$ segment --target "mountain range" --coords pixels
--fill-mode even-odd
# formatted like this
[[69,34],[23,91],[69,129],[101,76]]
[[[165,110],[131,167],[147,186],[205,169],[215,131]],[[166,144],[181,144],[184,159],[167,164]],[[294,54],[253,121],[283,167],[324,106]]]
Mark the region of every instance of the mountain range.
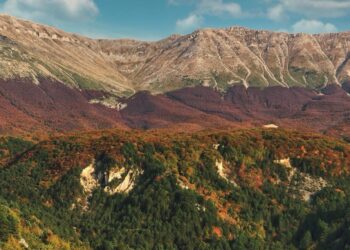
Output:
[[350,32],[314,35],[304,34],[291,34],[266,31],[250,30],[239,26],[226,29],[205,29],[196,31],[188,35],[173,35],[157,42],[147,42],[131,40],[118,40],[92,39],[64,32],[55,28],[17,19],[11,16],[1,15],[0,19],[2,78],[27,78],[36,83],[43,77],[58,80],[69,86],[85,89],[107,90],[117,94],[127,96],[141,90],[147,90],[153,93],[159,93],[184,87],[201,85],[214,87],[223,90],[231,86],[239,84],[249,87],[283,86],[287,87],[298,86],[319,89],[330,84],[341,84],[349,79],[350,74],[349,49]]
[[63,133],[69,131],[117,128],[129,130],[134,128],[151,129],[187,128],[191,131],[207,128],[235,128],[261,126],[272,123],[287,128],[298,128],[345,137],[349,136],[349,85],[349,32],[316,35],[292,34],[250,30],[238,27],[223,29],[204,29],[185,36],[174,35],[157,42],[145,42],[130,40],[114,40],[92,39],[62,31],[55,28],[22,20],[10,16],[0,15],[0,63],[2,69],[0,73],[0,99],[1,105],[0,131],[9,134],[34,134]]

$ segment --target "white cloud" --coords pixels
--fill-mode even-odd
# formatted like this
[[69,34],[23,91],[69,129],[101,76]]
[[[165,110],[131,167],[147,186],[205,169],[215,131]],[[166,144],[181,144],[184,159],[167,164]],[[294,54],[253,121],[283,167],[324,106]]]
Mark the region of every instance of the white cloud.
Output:
[[224,2],[224,0],[187,0],[186,2],[183,0],[168,0],[168,4],[177,5],[187,3],[194,4],[195,8],[189,16],[184,19],[177,20],[176,26],[179,31],[187,31],[194,28],[198,28],[204,20],[206,16],[226,16],[238,18],[245,16],[240,5],[234,2]]
[[88,19],[98,14],[98,9],[94,1],[95,0],[6,0],[1,6],[1,11],[11,15],[30,19],[41,20],[43,19],[48,20],[58,20],[62,21],[69,20],[75,20]]
[[176,25],[177,29],[180,31],[187,31],[192,29],[197,28],[199,27],[202,21],[202,17],[195,14],[190,14],[189,16],[183,19],[177,20]]
[[309,33],[313,34],[318,33],[327,33],[336,32],[337,30],[336,26],[330,23],[324,23],[318,20],[307,20],[303,19],[293,25],[292,28],[294,33],[302,32],[305,33]]
[[284,8],[283,6],[279,4],[279,5],[274,6],[268,10],[268,17],[272,20],[276,21],[280,21],[284,19],[282,18],[285,18],[285,13]]
[[226,3],[222,1],[224,0],[199,0],[198,3],[197,8],[197,12],[201,13],[204,15],[206,14],[219,16],[227,14],[228,15],[235,17],[239,17],[243,14],[240,5],[236,3],[232,2]]
[[[332,18],[344,16],[350,13],[350,0],[278,0],[278,4],[270,9],[268,12],[268,16],[273,20],[277,20],[273,15],[279,12],[292,13],[300,14],[308,18],[317,18],[328,17]],[[271,15],[270,17],[269,12]]]

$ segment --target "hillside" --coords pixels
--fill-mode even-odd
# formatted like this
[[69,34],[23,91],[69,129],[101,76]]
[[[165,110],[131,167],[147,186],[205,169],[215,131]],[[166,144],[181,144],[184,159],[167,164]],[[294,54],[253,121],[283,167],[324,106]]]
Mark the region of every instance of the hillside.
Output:
[[349,79],[349,32],[317,35],[280,33],[251,30],[239,27],[224,29],[204,29],[185,36],[174,35],[160,41],[152,42],[145,42],[130,40],[96,40],[65,32],[55,28],[17,19],[6,15],[0,15],[0,62],[2,70],[0,77],[4,79],[24,78],[34,83],[38,84],[42,78],[50,78],[75,88],[104,90],[119,96],[129,96],[138,91],[147,90],[156,93],[169,91],[185,87],[202,85],[215,87],[224,90],[233,85],[256,86],[260,87],[275,86],[293,87],[298,86],[314,89],[320,89],[330,84],[341,84]]
[[15,138],[3,138],[0,143],[2,164],[0,170],[0,248],[5,249],[19,249],[26,245],[33,249],[128,249],[136,248],[157,249],[345,249],[350,245],[349,238],[350,148],[348,144],[329,138],[316,135],[283,130],[255,129],[230,132],[204,132],[192,134],[180,134],[155,131],[146,133],[138,131],[127,132],[109,131],[80,134],[54,138],[35,145]]
[[15,135],[44,137],[50,134],[62,134],[70,132],[117,128],[125,130],[136,129],[159,129],[183,131],[198,131],[208,129],[224,129],[258,127],[270,124],[274,124],[280,127],[298,129],[332,135],[343,138],[350,138],[350,98],[346,88],[342,88],[336,85],[330,85],[319,92],[299,87],[286,88],[278,86],[261,89],[252,87],[247,89],[242,86],[229,87],[226,92],[220,92],[211,88],[199,86],[180,89],[156,95],[146,91],[139,92],[128,98],[122,98],[116,97],[105,91],[87,90],[80,90],[69,87],[56,81],[42,80],[39,86],[23,80],[0,81],[0,132],[4,135]]

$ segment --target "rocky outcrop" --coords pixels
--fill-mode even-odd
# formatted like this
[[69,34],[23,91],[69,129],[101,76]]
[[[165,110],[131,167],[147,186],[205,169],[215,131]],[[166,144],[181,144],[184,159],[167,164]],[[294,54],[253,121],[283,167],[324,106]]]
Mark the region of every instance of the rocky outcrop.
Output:
[[137,169],[134,169],[116,166],[105,172],[97,171],[95,161],[82,171],[80,178],[80,183],[83,188],[85,194],[88,198],[94,190],[100,187],[107,193],[111,195],[118,193],[129,193],[133,188],[137,179],[143,172]]
[[291,193],[296,196],[307,202],[309,202],[312,196],[316,193],[329,185],[327,181],[323,178],[310,175],[311,174],[304,173],[293,167],[289,158],[285,158],[287,159],[275,160],[274,162],[286,168],[288,172],[288,188]]
[[115,170],[109,173],[109,180],[107,185],[104,189],[104,191],[111,195],[118,193],[128,193],[134,188],[137,177],[142,174],[142,171],[135,170],[131,169],[127,170],[123,168],[119,170]]

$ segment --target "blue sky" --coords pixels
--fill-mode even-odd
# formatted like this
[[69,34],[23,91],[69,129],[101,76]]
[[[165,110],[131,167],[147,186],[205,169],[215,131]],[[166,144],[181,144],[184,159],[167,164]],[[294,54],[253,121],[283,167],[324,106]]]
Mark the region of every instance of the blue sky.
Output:
[[96,38],[133,38],[145,40],[158,40],[175,33],[185,34],[199,28],[212,27],[242,26],[254,29],[264,29],[278,31],[316,33],[350,30],[350,0],[0,0],[0,12],[58,27],[67,31],[78,33]]

